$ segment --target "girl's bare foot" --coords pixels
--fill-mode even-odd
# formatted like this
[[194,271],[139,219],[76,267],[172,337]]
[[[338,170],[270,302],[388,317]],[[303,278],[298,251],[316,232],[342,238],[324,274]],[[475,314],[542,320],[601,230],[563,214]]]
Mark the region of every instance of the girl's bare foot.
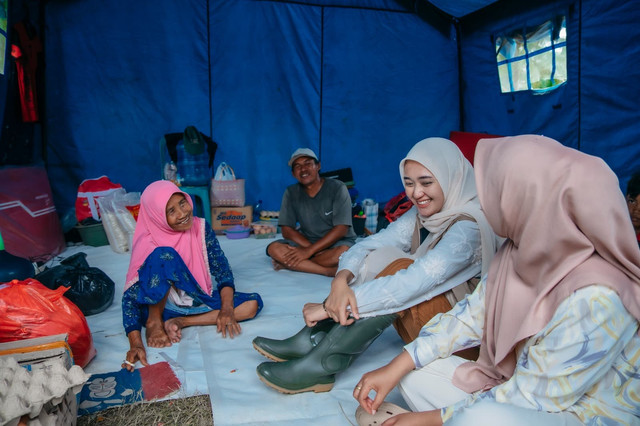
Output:
[[162,322],[148,322],[146,325],[146,340],[149,347],[159,348],[171,346],[171,342],[164,329]]
[[166,320],[164,323],[164,329],[171,343],[176,343],[180,342],[181,338],[181,330],[183,327],[182,321],[180,317],[176,317]]

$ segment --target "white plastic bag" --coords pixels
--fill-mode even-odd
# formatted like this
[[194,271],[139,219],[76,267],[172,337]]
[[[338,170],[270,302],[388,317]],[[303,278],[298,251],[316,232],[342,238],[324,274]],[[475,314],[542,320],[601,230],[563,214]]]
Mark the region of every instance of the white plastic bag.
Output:
[[227,181],[236,180],[235,174],[233,168],[226,163],[222,161],[217,168],[213,179],[217,181]]
[[377,228],[378,214],[378,203],[372,199],[368,198],[363,200],[362,204],[366,217],[365,224],[365,228],[372,234],[376,233]]
[[140,201],[140,193],[127,193],[122,187],[112,193],[103,197],[98,198],[102,220],[107,238],[112,249],[117,253],[125,253],[131,249],[134,230],[136,225],[136,221],[132,213],[127,207],[138,205]]

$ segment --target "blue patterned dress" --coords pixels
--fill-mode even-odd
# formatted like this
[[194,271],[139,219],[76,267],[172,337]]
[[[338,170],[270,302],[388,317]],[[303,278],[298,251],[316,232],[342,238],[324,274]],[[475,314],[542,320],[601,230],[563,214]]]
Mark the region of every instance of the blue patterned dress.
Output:
[[256,293],[245,293],[235,292],[233,275],[227,259],[211,227],[206,224],[205,240],[210,272],[218,287],[211,294],[207,294],[202,290],[179,254],[172,247],[157,247],[147,258],[138,271],[139,281],[135,283],[124,292],[122,300],[123,323],[126,335],[135,330],[140,330],[146,322],[148,315],[148,306],[160,302],[165,296],[172,286],[183,291],[193,299],[193,305],[189,307],[179,307],[168,302],[163,312],[163,320],[179,316],[193,315],[220,309],[221,305],[220,291],[225,287],[230,287],[234,289],[234,307],[251,300],[256,300],[258,304],[257,316],[263,306],[262,298]]

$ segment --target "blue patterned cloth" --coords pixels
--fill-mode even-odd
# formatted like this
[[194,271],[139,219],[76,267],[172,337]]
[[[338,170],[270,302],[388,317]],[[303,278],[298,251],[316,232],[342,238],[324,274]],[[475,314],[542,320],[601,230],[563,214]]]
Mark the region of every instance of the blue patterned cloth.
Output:
[[[126,334],[135,330],[140,330],[146,322],[148,315],[148,305],[152,305],[161,301],[170,289],[172,285],[176,288],[182,290],[193,299],[193,308],[187,307],[171,308],[172,304],[167,304],[163,312],[163,320],[174,317],[201,313],[211,310],[219,310],[221,306],[220,290],[225,287],[231,287],[235,289],[232,271],[227,260],[211,227],[207,225],[205,239],[210,272],[217,285],[217,290],[212,290],[212,294],[207,294],[202,290],[178,253],[172,247],[157,247],[147,258],[138,271],[139,281],[135,283],[124,292],[122,302],[123,323]],[[234,292],[234,308],[249,300],[256,300],[258,304],[258,314],[263,306],[262,298],[256,293],[244,293]],[[202,310],[203,305],[210,309]]]

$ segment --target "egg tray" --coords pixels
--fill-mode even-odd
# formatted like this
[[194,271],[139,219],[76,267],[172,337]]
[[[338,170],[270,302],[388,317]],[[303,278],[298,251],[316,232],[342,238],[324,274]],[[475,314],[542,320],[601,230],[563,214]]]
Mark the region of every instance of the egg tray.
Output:
[[31,339],[0,344],[0,426],[16,426],[22,421],[28,425],[38,426],[76,425],[78,409],[76,395],[89,377],[80,366],[74,365],[66,339],[66,335],[58,335],[66,340],[58,342],[45,338]]
[[256,239],[261,239],[274,238],[277,232],[277,221],[272,222],[263,220],[255,222],[251,223],[251,227]]

